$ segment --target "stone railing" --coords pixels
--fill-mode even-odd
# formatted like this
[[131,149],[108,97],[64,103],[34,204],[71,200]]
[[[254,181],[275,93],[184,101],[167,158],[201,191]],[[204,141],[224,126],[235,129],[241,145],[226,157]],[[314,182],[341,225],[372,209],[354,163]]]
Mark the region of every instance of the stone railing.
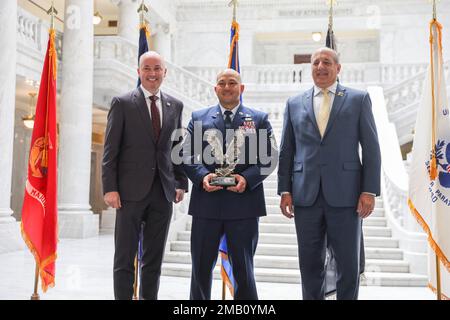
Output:
[[[17,24],[18,43],[25,46],[29,49],[31,48],[44,55],[47,48],[49,25],[48,23],[43,21],[20,7],[18,7]],[[57,52],[58,60],[61,61],[62,57],[62,33],[58,31],[56,32],[55,43]]]
[[[385,86],[392,85],[409,78],[426,69],[426,64],[391,64],[369,63],[343,63],[339,78],[344,83],[363,83],[369,85],[381,85]],[[249,65],[241,67],[241,73],[245,83],[250,84],[289,84],[312,83],[310,64],[294,64],[290,65]],[[186,69],[213,83],[217,74],[222,68],[218,67],[186,67]]]
[[[17,66],[16,73],[28,80],[32,80],[37,85],[40,81],[45,54],[49,37],[49,24],[20,7],[18,7],[17,18]],[[57,52],[58,64],[58,68],[61,68],[62,50],[62,33],[58,31],[56,32],[55,43]],[[62,73],[58,72],[58,83],[60,83]]]
[[392,63],[388,64],[380,64],[381,72],[381,83],[394,84],[414,76],[425,71],[426,71],[428,64],[424,63],[418,64],[394,64]]
[[426,274],[427,270],[427,238],[425,233],[423,232],[410,211],[407,203],[409,178],[403,162],[395,126],[389,121],[382,87],[369,87],[368,89],[373,105],[373,112],[377,127],[378,134],[381,152],[382,163],[381,192],[383,199],[385,214],[388,224],[392,231],[392,236],[398,239],[400,248],[404,250],[405,259],[410,262],[410,268],[412,273]]
[[[425,80],[427,71],[426,65],[425,68],[415,75],[397,84],[385,89],[385,94],[386,106],[389,116],[389,120],[395,124],[397,129],[400,145],[408,142],[412,140],[415,122]],[[450,71],[449,64],[448,62],[444,65],[446,81],[449,85]]]
[[[166,64],[168,71],[163,86],[169,93],[180,96],[187,105],[188,108],[194,109],[214,103],[215,99],[213,84],[206,81],[200,77],[166,60]],[[134,86],[137,78],[136,69],[138,65],[137,54],[138,50],[137,45],[119,36],[96,36],[95,39],[94,51],[95,65],[99,67],[106,61],[113,62],[117,67],[122,66],[124,73],[128,72],[130,81],[128,85],[129,89]]]
[[46,46],[46,42],[48,38],[46,35],[49,26],[43,26],[43,21],[20,7],[18,7],[17,26],[18,42],[26,44],[30,48],[32,48],[39,52],[45,53]]

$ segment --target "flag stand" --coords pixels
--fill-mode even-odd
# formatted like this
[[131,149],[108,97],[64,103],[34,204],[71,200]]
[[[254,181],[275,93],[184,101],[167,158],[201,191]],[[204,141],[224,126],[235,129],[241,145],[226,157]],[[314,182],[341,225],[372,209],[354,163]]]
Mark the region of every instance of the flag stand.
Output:
[[39,267],[37,263],[36,264],[35,273],[34,290],[34,291],[30,299],[31,300],[40,300],[40,297],[37,291],[38,291],[39,272]]
[[[436,266],[436,288],[437,300],[441,300],[442,298],[441,284],[440,267],[440,261],[438,256],[435,252]],[[437,1],[433,0],[433,20],[436,21],[437,17],[436,2]],[[433,124],[435,119],[434,114],[435,109],[434,102],[434,96],[433,99]],[[435,145],[435,140],[434,136],[435,130],[433,130],[433,145],[433,147]],[[432,80],[433,82],[434,78],[432,75]],[[433,153],[433,155],[436,154],[433,151]],[[434,88],[434,85],[431,87]],[[433,150],[434,151],[434,147],[433,148]],[[433,93],[433,89],[432,90]]]

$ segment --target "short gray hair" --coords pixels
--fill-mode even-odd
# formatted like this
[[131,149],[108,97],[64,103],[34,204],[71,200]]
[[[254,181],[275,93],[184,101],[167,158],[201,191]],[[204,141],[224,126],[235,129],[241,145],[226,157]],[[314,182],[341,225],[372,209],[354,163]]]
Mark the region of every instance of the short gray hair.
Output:
[[339,54],[334,50],[330,48],[326,47],[321,47],[314,52],[311,57],[311,63],[313,62],[313,58],[318,54],[322,53],[323,52],[327,52],[331,54],[334,61],[338,64],[340,63],[339,60]]
[[158,52],[154,51],[147,51],[140,56],[139,61],[139,68],[140,68],[144,59],[150,57],[155,57],[159,58],[163,67],[165,68],[165,61],[163,57]]
[[216,83],[218,82],[220,77],[227,73],[229,73],[234,74],[237,78],[239,83],[242,83],[242,81],[240,73],[233,69],[228,68],[223,70],[218,73],[216,79]]

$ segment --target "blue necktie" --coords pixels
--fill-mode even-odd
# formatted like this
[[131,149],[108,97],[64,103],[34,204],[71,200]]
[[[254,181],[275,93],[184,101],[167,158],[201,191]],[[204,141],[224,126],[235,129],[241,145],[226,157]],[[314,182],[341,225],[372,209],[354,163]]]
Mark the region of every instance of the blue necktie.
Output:
[[231,118],[232,112],[228,110],[227,110],[224,112],[225,116],[225,121],[224,119],[225,125],[225,129],[231,129],[232,127],[232,122]]
[[231,118],[232,112],[228,110],[227,109],[224,113],[225,117],[224,121],[225,125],[225,133],[223,137],[223,150],[225,154],[226,148],[226,141],[228,140],[227,137],[227,129],[232,129],[232,122]]

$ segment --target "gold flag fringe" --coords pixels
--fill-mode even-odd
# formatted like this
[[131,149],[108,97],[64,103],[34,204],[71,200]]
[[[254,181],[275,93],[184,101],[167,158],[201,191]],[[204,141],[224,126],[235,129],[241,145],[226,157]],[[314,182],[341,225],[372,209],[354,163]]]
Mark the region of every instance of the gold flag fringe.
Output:
[[439,246],[433,238],[430,228],[415,207],[411,200],[412,199],[408,199],[408,204],[412,214],[428,236],[428,241],[431,247],[437,256],[448,272],[450,272],[450,263],[449,261]]
[[139,30],[144,29],[146,34],[147,42],[148,40],[151,36],[150,28],[149,27],[147,23],[141,23],[139,26]]
[[[47,291],[48,287],[54,287],[55,283],[55,279],[54,276],[46,272],[44,269],[47,265],[56,261],[57,256],[56,252],[48,257],[42,261],[34,245],[25,231],[22,222],[21,224],[21,233],[24,240],[29,249],[33,255],[38,266],[41,280],[41,286],[44,293]],[[46,282],[50,283],[47,286]]]
[[[435,295],[437,295],[437,289],[430,283],[428,283],[428,288],[432,290]],[[446,300],[450,301],[450,298],[445,295],[446,294],[441,293],[441,298],[442,300]]]

